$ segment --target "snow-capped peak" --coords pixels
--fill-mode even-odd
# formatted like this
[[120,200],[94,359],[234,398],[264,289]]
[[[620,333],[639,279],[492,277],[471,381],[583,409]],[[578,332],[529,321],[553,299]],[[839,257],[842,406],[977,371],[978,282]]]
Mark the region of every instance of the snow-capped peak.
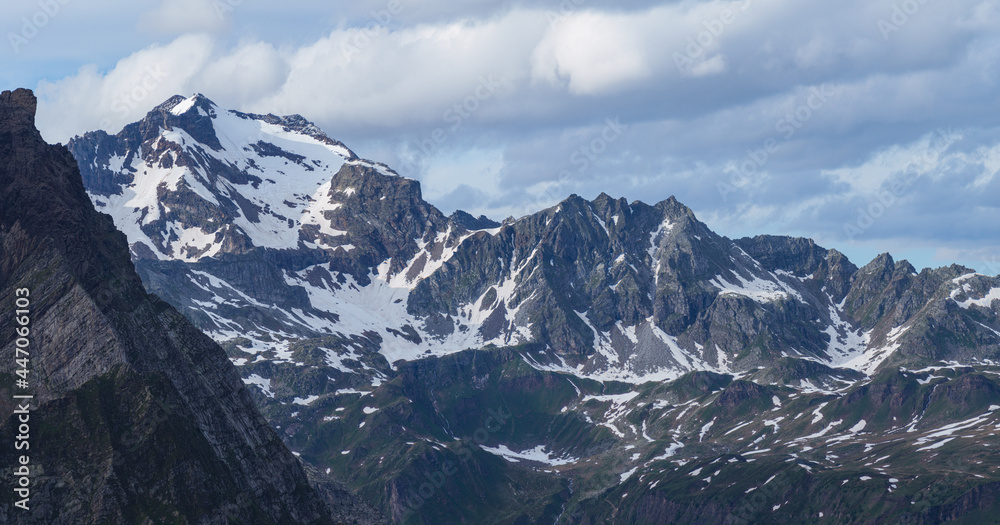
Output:
[[300,247],[334,250],[349,243],[345,232],[331,226],[331,216],[350,195],[333,191],[333,179],[346,164],[370,168],[384,175],[399,176],[384,165],[360,159],[352,151],[300,116],[257,115],[222,109],[200,93],[188,97],[174,96],[153,110],[143,123],[130,124],[117,137],[124,150],[98,152],[83,176],[120,181],[106,192],[91,190],[91,198],[100,210],[112,215],[118,228],[127,234],[137,257],[191,261],[225,251],[243,251],[255,247],[286,249]]
[[197,100],[201,96],[197,94],[193,96],[183,100],[173,107],[170,111],[173,115],[181,115],[189,111],[195,107]]

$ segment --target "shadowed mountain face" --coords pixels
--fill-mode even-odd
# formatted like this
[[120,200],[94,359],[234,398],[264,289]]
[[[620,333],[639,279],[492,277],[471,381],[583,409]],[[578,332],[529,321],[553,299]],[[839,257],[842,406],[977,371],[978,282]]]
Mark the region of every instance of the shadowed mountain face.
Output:
[[[996,504],[996,461],[950,471],[969,452],[967,439],[993,442],[1000,342],[1000,279],[957,266],[919,271],[885,253],[860,269],[840,253],[800,238],[765,236],[733,240],[717,235],[673,197],[653,205],[601,195],[591,202],[574,195],[552,208],[501,223],[460,212],[447,216],[422,199],[419,183],[356,155],[300,116],[255,115],[225,110],[198,95],[172,98],[114,136],[98,130],[70,143],[92,202],[126,233],[141,281],[224,347],[268,420],[309,465],[335,473],[402,523],[693,523],[723,521],[757,523],[784,507],[784,521],[858,523],[900,519],[929,524],[946,515],[965,515]],[[886,501],[888,489],[923,502],[874,506],[859,502]],[[766,485],[750,506],[732,503]],[[879,486],[842,484],[842,480],[884,480]],[[969,431],[944,444],[952,424]]]
[[[20,421],[13,395],[30,394],[30,449],[3,448],[0,459],[4,487],[15,486],[14,471],[23,453],[30,457],[30,510],[19,509],[6,497],[0,510],[4,523],[82,524],[87,523],[338,523],[356,502],[332,510],[309,484],[303,469],[258,412],[246,388],[220,348],[169,305],[146,293],[131,264],[126,237],[116,230],[110,218],[95,211],[85,191],[75,160],[65,147],[46,144],[34,127],[35,99],[29,90],[0,93],[0,347],[2,351],[0,402],[3,441],[14,444]],[[17,296],[28,298],[30,365],[18,374],[15,312]],[[27,376],[27,387],[14,381]]]

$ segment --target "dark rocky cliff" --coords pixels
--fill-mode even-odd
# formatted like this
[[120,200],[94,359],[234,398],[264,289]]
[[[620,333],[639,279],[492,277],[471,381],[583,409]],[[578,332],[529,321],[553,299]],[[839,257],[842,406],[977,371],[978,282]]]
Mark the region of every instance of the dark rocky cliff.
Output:
[[[0,94],[0,352],[4,357],[0,362],[0,434],[4,443],[13,444],[17,430],[12,394],[34,394],[30,419],[31,510],[18,509],[8,497],[0,505],[0,522],[60,524],[115,523],[294,523],[325,524],[352,521],[351,506],[363,515],[364,506],[353,500],[332,511],[309,483],[302,467],[264,420],[224,352],[169,305],[146,293],[131,264],[127,242],[108,217],[93,210],[74,160],[65,147],[45,144],[33,123],[36,101],[31,91],[19,90]],[[30,365],[28,389],[15,386],[15,294],[18,289],[30,290]],[[19,453],[7,445],[0,452],[0,483],[11,488]]]

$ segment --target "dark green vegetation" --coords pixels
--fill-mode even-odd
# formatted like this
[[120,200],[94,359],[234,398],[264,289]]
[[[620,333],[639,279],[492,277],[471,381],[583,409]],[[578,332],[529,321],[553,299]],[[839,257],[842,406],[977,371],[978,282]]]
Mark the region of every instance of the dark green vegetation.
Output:
[[[330,472],[402,523],[938,523],[961,517],[968,523],[988,523],[1000,508],[1000,466],[994,450],[1000,446],[1000,367],[937,367],[920,371],[886,370],[835,391],[804,390],[775,384],[766,385],[711,372],[691,372],[674,381],[638,386],[588,380],[533,368],[522,359],[531,347],[463,352],[451,356],[399,364],[378,387],[360,393],[328,392],[307,405],[297,405],[273,383],[274,399],[254,389],[254,396],[303,459]],[[512,462],[481,449],[530,451],[539,447],[556,465],[523,459]]]

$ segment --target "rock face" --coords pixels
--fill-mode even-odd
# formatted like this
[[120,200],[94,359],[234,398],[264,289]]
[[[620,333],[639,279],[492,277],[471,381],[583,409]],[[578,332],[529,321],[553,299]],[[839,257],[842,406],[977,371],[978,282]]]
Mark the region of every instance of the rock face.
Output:
[[839,252],[800,238],[765,236],[733,240],[717,235],[674,197],[652,205],[601,195],[591,201],[575,196],[537,213],[500,223],[459,211],[448,217],[422,199],[419,183],[356,155],[300,116],[253,115],[221,109],[203,96],[172,98],[115,136],[95,131],[70,142],[91,199],[127,236],[142,283],[222,344],[262,411],[291,449],[322,473],[328,469],[401,523],[760,523],[770,521],[827,523],[930,522],[997,509],[997,461],[975,444],[994,446],[1000,408],[1000,279],[957,266],[919,271],[885,253],[860,269]]
[[[308,482],[301,466],[262,418],[237,373],[220,348],[169,305],[146,293],[130,262],[127,242],[108,216],[96,213],[85,191],[75,160],[65,147],[45,144],[34,126],[35,99],[29,90],[0,93],[0,347],[2,351],[0,402],[3,441],[14,444],[19,424],[13,394],[31,394],[30,449],[21,452],[5,446],[0,454],[3,486],[15,486],[14,470],[22,453],[30,456],[30,511],[17,508],[9,497],[0,505],[0,521],[7,523],[81,524],[94,523],[291,523],[332,524],[343,509],[330,509]],[[15,307],[20,289],[30,294],[30,362],[27,388],[15,387]]]

